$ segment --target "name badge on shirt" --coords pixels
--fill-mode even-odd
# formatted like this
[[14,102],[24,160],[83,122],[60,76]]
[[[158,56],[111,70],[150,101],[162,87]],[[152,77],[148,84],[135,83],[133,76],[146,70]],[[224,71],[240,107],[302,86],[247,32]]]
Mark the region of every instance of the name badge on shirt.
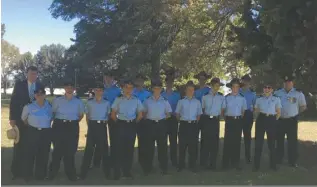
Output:
[[294,97],[288,97],[287,100],[291,103],[296,103],[297,99]]

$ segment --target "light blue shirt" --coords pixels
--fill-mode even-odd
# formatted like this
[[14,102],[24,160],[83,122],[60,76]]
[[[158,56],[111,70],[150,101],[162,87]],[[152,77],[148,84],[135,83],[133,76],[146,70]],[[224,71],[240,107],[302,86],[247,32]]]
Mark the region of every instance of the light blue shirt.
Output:
[[95,98],[92,98],[87,101],[86,110],[87,116],[89,120],[108,120],[108,117],[110,113],[111,109],[110,102],[104,99],[103,99],[99,102],[97,102]]
[[161,96],[160,96],[158,100],[155,100],[154,96],[152,96],[150,97],[144,101],[144,112],[146,112],[146,117],[147,119],[156,120],[160,120],[166,118],[166,113],[171,113],[172,111],[171,107],[168,101],[168,100]]
[[280,109],[282,106],[281,107],[281,102],[279,98],[272,95],[271,95],[268,97],[264,96],[262,96],[256,99],[255,108],[258,109],[262,113],[275,115],[276,113],[276,109]]
[[217,116],[221,115],[221,111],[223,107],[225,98],[221,93],[217,93],[214,95],[211,91],[210,93],[204,96],[203,95],[202,102],[202,107],[204,110],[204,114],[206,115],[213,116]]
[[134,96],[130,96],[132,97],[128,98],[124,96],[120,96],[116,98],[111,108],[114,109],[117,113],[118,119],[123,120],[132,120],[136,119],[138,113],[143,111],[143,107],[141,101],[137,98]]
[[253,111],[253,107],[254,107],[255,103],[257,96],[256,98],[256,94],[255,92],[250,90],[251,89],[248,89],[245,91],[244,92],[242,88],[240,88],[240,93],[245,97],[247,104],[247,110]]
[[121,93],[121,89],[116,85],[114,84],[109,87],[106,87],[105,85],[103,97],[109,101],[111,106],[112,103],[113,104],[114,101],[116,97],[118,97]]
[[280,98],[282,107],[281,112],[281,116],[282,118],[286,118],[293,117],[299,114],[299,107],[302,106],[306,106],[306,102],[304,94],[302,92],[298,91],[294,88],[292,88],[287,94],[287,92],[284,88],[276,91],[275,91],[274,95],[275,95]]
[[27,120],[28,124],[33,127],[38,128],[50,128],[53,115],[52,111],[52,107],[49,103],[49,102],[45,100],[44,104],[42,107],[37,104],[35,100],[31,103],[25,106],[24,107],[22,113],[21,118],[23,121]]
[[180,116],[180,120],[191,121],[197,120],[197,116],[201,115],[202,113],[202,109],[201,104],[199,100],[195,98],[190,99],[186,97],[183,99],[179,100],[178,104],[177,105],[175,113],[179,114]]
[[180,93],[175,91],[171,92],[172,93],[167,93],[165,90],[162,94],[163,97],[167,98],[168,101],[172,109],[172,113],[175,113],[176,107],[178,102],[181,98]]
[[81,115],[85,112],[85,108],[83,102],[78,98],[74,96],[69,100],[64,96],[60,96],[55,98],[52,103],[52,109],[54,114],[55,112],[55,118],[59,119],[68,120],[79,120],[80,115]]
[[246,110],[247,110],[247,103],[245,98],[240,94],[235,95],[229,94],[226,96],[225,97],[225,101],[223,107],[225,110],[225,116],[232,116],[230,117],[242,116],[242,112]]
[[202,97],[210,92],[211,88],[209,87],[205,87],[203,88],[197,89],[194,94],[195,98],[199,100],[201,102],[202,101]]
[[139,90],[135,88],[133,92],[133,95],[141,101],[142,104],[145,100],[146,99],[150,97],[152,95],[151,92],[150,92],[147,90],[143,88],[143,89],[139,91]]

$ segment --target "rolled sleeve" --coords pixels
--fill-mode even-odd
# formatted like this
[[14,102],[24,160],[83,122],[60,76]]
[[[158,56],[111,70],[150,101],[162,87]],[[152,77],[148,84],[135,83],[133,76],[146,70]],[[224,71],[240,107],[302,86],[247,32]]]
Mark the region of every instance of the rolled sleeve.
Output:
[[277,98],[276,107],[276,109],[281,109],[282,107],[280,98]]
[[22,111],[21,118],[24,122],[28,117],[29,113],[27,104],[26,106],[24,106]]
[[180,114],[181,110],[181,104],[182,106],[181,100],[179,100],[176,107],[175,113]]
[[119,108],[119,100],[121,99],[117,98],[116,98],[113,103],[111,107],[113,110],[117,111]]
[[202,103],[201,107],[204,109],[206,104],[204,103],[206,103],[205,99],[206,101],[206,97],[204,95],[202,98]]
[[306,106],[307,104],[306,105],[306,100],[304,94],[302,93],[300,93],[299,98],[299,102],[298,103],[300,107],[302,106]]
[[146,112],[148,111],[148,100],[145,100],[144,104],[143,102],[143,111]]
[[79,113],[81,114],[85,113],[85,108],[84,104],[80,99],[79,102]]
[[198,102],[197,109],[197,115],[201,115],[202,113],[202,106],[200,102]]
[[245,98],[243,98],[243,109],[242,107],[243,110],[247,110],[247,102]]
[[141,112],[145,109],[144,108],[140,100],[138,98],[137,103],[137,112]]
[[171,105],[170,105],[168,101],[165,101],[165,110],[167,113],[171,113],[172,111]]

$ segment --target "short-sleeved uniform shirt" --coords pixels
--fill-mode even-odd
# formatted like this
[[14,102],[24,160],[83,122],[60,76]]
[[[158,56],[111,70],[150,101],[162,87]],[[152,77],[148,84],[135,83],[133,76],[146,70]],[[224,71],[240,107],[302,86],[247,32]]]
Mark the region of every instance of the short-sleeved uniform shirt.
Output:
[[52,109],[54,114],[55,112],[55,118],[65,120],[79,120],[80,115],[81,115],[85,112],[85,108],[83,103],[82,100],[74,96],[69,100],[64,96],[60,96],[55,98],[52,103]]

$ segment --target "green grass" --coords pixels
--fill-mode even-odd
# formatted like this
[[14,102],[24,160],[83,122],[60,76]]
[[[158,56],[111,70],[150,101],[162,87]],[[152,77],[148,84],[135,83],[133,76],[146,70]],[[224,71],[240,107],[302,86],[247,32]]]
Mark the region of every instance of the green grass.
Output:
[[[103,174],[101,170],[95,169],[91,170],[88,177],[85,181],[69,182],[65,176],[62,165],[58,176],[54,181],[32,182],[29,184],[45,184],[49,185],[66,184],[78,184],[95,185],[112,184],[129,185],[127,184],[142,185],[148,184],[157,185],[197,185],[201,184],[216,185],[220,184],[233,185],[301,185],[299,184],[313,185],[317,185],[317,147],[316,143],[317,137],[317,122],[307,122],[307,121],[299,123],[299,148],[300,156],[299,163],[300,167],[296,169],[293,169],[283,164],[277,172],[271,172],[268,168],[268,153],[265,143],[264,148],[261,172],[254,173],[251,170],[253,166],[244,164],[243,151],[243,143],[241,149],[241,162],[244,170],[240,172],[235,171],[223,172],[208,172],[202,171],[195,175],[187,171],[178,173],[174,168],[170,167],[170,176],[163,176],[159,175],[158,168],[155,174],[145,177],[143,176],[139,165],[136,161],[137,152],[135,155],[133,167],[134,180],[130,180],[110,181],[103,178]],[[25,184],[24,180],[11,180],[10,166],[12,158],[12,141],[9,141],[6,137],[6,130],[10,128],[8,124],[8,107],[2,107],[1,116],[2,116],[1,121],[2,125],[1,128],[2,136],[1,140],[2,166],[2,184]],[[85,120],[84,118],[80,124],[80,132],[79,149],[76,155],[76,163],[77,171],[79,172],[83,154],[83,149],[85,145],[85,135],[87,130]],[[222,143],[221,141],[219,156],[218,167],[220,165],[222,150]],[[222,121],[221,126],[221,138],[224,134],[224,125]],[[155,162],[156,169],[158,167],[157,160]]]

